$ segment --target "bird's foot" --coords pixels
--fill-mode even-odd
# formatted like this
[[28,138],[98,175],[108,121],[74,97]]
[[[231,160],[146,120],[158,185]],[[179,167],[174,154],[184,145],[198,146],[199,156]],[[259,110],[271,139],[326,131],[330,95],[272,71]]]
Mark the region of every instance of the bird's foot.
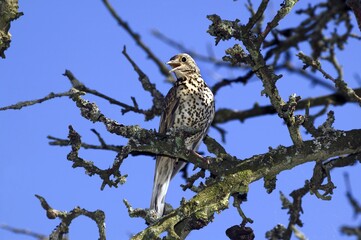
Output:
[[205,157],[201,155],[194,150],[187,150],[189,151],[189,155],[191,154],[195,155],[199,158],[203,160],[206,164],[210,164],[210,159],[207,157]]

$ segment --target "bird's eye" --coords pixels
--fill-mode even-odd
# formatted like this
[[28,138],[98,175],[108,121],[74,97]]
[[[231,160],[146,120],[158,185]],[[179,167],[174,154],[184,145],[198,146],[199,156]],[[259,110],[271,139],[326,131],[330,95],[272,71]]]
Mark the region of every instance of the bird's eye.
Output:
[[184,62],[186,62],[187,58],[186,60],[186,57],[182,57],[181,61]]

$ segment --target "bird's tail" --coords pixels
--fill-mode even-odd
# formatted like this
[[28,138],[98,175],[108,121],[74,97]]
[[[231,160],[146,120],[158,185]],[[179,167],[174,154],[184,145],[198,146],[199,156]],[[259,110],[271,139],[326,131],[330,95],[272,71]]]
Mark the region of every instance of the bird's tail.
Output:
[[155,210],[156,214],[158,218],[162,216],[164,211],[165,199],[166,194],[168,189],[169,183],[172,177],[173,167],[174,169],[175,160],[171,158],[164,156],[157,156],[156,163],[155,173],[154,178],[154,182],[151,201],[150,208],[151,210]]

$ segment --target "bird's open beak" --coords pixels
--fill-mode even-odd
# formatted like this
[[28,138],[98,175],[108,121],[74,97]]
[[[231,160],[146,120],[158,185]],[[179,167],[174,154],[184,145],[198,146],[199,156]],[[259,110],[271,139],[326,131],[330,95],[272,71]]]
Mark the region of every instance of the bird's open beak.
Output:
[[175,61],[176,60],[170,60],[172,61],[168,61],[167,64],[171,66],[173,68],[169,71],[171,72],[175,71],[177,68],[181,66],[181,64],[180,63]]

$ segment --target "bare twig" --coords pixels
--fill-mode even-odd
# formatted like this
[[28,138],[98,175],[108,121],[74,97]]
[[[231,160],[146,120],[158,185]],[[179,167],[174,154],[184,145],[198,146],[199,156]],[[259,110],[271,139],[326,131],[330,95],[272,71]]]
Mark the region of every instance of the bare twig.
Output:
[[[257,104],[253,108],[246,110],[238,110],[240,111],[229,109],[218,109],[214,120],[213,124],[223,123],[234,120],[238,120],[242,122],[249,118],[266,115],[267,114],[276,114],[277,112],[274,107],[270,105],[268,106],[262,106],[262,107]],[[332,94],[318,97],[314,98],[309,98],[299,101],[296,107],[296,110],[307,109],[308,104],[312,107],[332,105],[336,106],[345,104],[349,102],[350,100],[348,96],[343,96],[345,95],[339,92]],[[357,94],[361,96],[361,88],[352,90]]]
[[42,196],[36,195],[40,202],[42,207],[46,212],[47,217],[50,219],[60,218],[61,222],[53,231],[49,236],[49,240],[60,240],[64,239],[63,236],[69,232],[69,227],[74,219],[80,216],[84,216],[88,217],[93,220],[97,224],[99,235],[99,240],[106,240],[105,227],[105,215],[103,211],[99,210],[92,212],[82,208],[76,207],[69,212],[65,211],[60,211],[52,208]]
[[[297,225],[302,227],[304,225],[300,219],[300,213],[303,213],[302,202],[302,198],[308,193],[314,193],[320,199],[325,200],[329,200],[333,190],[335,187],[331,181],[329,171],[335,168],[339,168],[347,166],[352,166],[357,160],[360,156],[360,154],[352,154],[346,157],[336,158],[324,163],[320,162],[317,162],[314,168],[313,175],[310,181],[306,181],[304,187],[299,189],[295,190],[290,194],[293,199],[292,204],[281,192],[281,196],[283,209],[289,209],[290,219],[288,227],[284,233],[284,239],[289,239],[293,231],[296,235],[295,229],[296,224]],[[327,178],[327,184],[322,184],[325,178]],[[318,193],[318,189],[324,191],[324,194]]]
[[192,191],[197,192],[199,191],[199,187],[196,188],[194,185],[195,181],[199,180],[197,179],[204,178],[205,176],[205,171],[206,170],[202,169],[200,171],[190,177],[186,179],[186,183],[185,185],[181,185],[183,191],[188,190],[186,189],[191,189]]
[[[94,175],[98,175],[103,181],[101,188],[102,191],[107,184],[110,188],[111,186],[117,187],[119,183],[120,184],[125,183],[127,175],[121,175],[119,168],[123,160],[127,156],[129,152],[127,147],[122,147],[119,152],[111,168],[103,170],[94,165],[93,161],[87,161],[83,159],[78,156],[78,152],[81,146],[82,146],[81,139],[80,135],[69,125],[69,142],[72,148],[71,152],[68,154],[67,159],[73,162],[72,168],[81,167],[85,169],[87,174],[90,176]],[[114,180],[110,177],[113,176]]]
[[106,147],[107,145],[104,140],[101,136],[99,132],[98,133],[95,129],[91,129],[91,130],[97,137],[102,147]]
[[233,68],[236,67],[228,63],[216,58],[215,57],[211,55],[207,56],[191,50],[187,47],[180,43],[170,38],[159,31],[157,30],[153,30],[152,33],[154,36],[163,42],[172,47],[175,48],[181,52],[185,52],[191,55],[193,58],[203,62],[206,62],[214,64],[216,66],[229,67]]
[[358,0],[346,0],[346,4],[352,9],[355,15],[358,25],[360,32],[361,30],[361,2]]
[[216,94],[222,87],[229,86],[232,84],[237,83],[241,83],[246,84],[249,80],[250,79],[254,76],[254,72],[252,71],[248,71],[244,76],[240,76],[234,79],[223,79],[223,80],[218,82],[213,86],[211,88],[214,94]]
[[[144,73],[138,66],[131,58],[126,51],[125,45],[122,52],[127,59],[131,64],[136,72],[138,73],[139,79],[142,85],[144,90],[150,92],[152,97],[153,97],[153,105],[150,111],[147,111],[154,114],[152,115],[148,114],[147,116],[146,114],[146,120],[150,120],[150,119],[154,118],[155,115],[159,115],[161,114],[163,110],[163,106],[164,98],[163,94],[158,91],[155,86],[155,84],[152,84],[149,79],[147,75],[144,74]],[[133,103],[136,107],[137,109],[137,104]]]
[[[297,55],[303,62],[305,64],[304,68],[306,68],[310,65],[313,69],[317,70],[322,73],[325,78],[330,80],[335,83],[335,85],[340,92],[349,97],[351,101],[357,102],[361,107],[361,97],[357,95],[353,89],[348,87],[346,83],[343,79],[339,78],[334,78],[329,74],[321,67],[321,63],[319,61],[312,58],[306,55],[301,52],[300,51]],[[336,62],[334,65],[337,66]]]
[[42,98],[28,101],[25,101],[19,102],[15,104],[4,107],[1,107],[0,110],[1,111],[12,109],[15,110],[20,110],[21,108],[30,106],[41,103],[48,100],[55,98],[66,97],[68,97],[73,94],[71,91],[66,91],[68,92],[58,93],[51,93],[46,96]]
[[[350,204],[354,211],[354,215],[355,217],[361,213],[361,205],[359,201],[353,196],[350,183],[348,173],[344,174],[345,181],[347,192],[346,191],[346,196],[349,201]],[[361,226],[342,226],[341,228],[341,232],[349,236],[356,236],[359,240],[361,237]],[[347,157],[348,159],[352,161],[352,160],[359,159],[360,162],[361,157],[360,153],[357,157],[357,155],[352,155],[351,158]]]
[[291,228],[294,233],[295,237],[300,240],[307,240],[307,238],[304,233],[302,233],[299,229],[298,230],[296,226],[292,225]]
[[357,199],[353,196],[350,182],[349,177],[350,176],[346,173],[345,175],[344,173],[345,183],[347,187],[346,190],[347,188],[346,196],[349,202],[349,203],[353,209],[355,217],[360,214],[361,214],[361,205]]
[[102,0],[104,4],[113,17],[122,28],[132,37],[139,47],[141,47],[147,54],[149,58],[153,60],[158,67],[160,71],[169,81],[174,82],[175,80],[172,74],[169,73],[169,71],[163,62],[158,59],[155,55],[145,44],[141,39],[140,35],[136,33],[130,28],[129,24],[122,19],[117,13],[109,2],[108,0]]
[[145,115],[146,119],[149,120],[156,115],[152,109],[148,110],[139,109],[137,105],[133,106],[128,105],[106,95],[96,90],[91,89],[86,86],[77,79],[70,70],[66,70],[64,74],[63,75],[67,77],[71,83],[74,88],[80,91],[91,94],[98,97],[102,98],[106,100],[110,103],[122,107],[122,114],[124,114],[130,111],[137,113],[139,113]]
[[[322,53],[328,51],[330,46],[334,45],[342,50],[349,37],[355,37],[351,32],[353,27],[351,23],[348,9],[344,1],[333,1],[331,5],[327,4],[324,2],[318,2],[314,4],[309,4],[307,8],[298,10],[295,13],[301,15],[306,15],[305,19],[295,27],[280,30],[279,28],[271,32],[274,38],[268,41],[264,41],[263,48],[269,48],[265,55],[265,59],[269,59],[274,56],[273,66],[276,67],[276,64],[282,54],[287,53],[292,48],[298,49],[300,44],[303,42],[307,42],[310,46],[312,50],[311,56],[315,59],[321,58]],[[327,36],[330,23],[337,26],[331,34],[331,38]],[[345,33],[341,34],[337,30],[341,24],[344,24],[346,29]]]
[[247,224],[248,223],[253,223],[253,220],[250,218],[246,217],[246,216],[241,208],[241,205],[244,199],[243,194],[239,193],[236,193],[232,195],[234,200],[233,203],[233,208],[234,206],[237,210],[242,219],[242,224],[243,226]]
[[[101,145],[97,145],[84,143],[82,141],[81,146],[84,149],[107,150],[111,150],[110,151],[118,152],[121,150],[121,146],[105,144],[101,143]],[[70,146],[70,140],[68,139],[64,139],[51,136],[47,136],[48,139],[52,141],[49,141],[49,145],[54,146]]]
[[313,74],[311,74],[304,70],[300,68],[292,66],[291,64],[292,63],[288,61],[283,64],[279,66],[276,67],[276,69],[285,69],[289,71],[290,73],[294,73],[299,75],[310,81],[312,84],[313,85],[321,86],[329,90],[333,91],[337,90],[336,89],[334,85],[319,78]]
[[341,232],[346,235],[349,236],[354,236],[358,238],[356,239],[360,239],[361,237],[361,227],[354,227],[348,226],[344,226],[341,228]]
[[[292,10],[294,6],[298,1],[299,0],[286,0],[281,5],[281,9],[279,9],[277,13],[271,21],[267,23],[266,29],[265,29],[259,37],[258,42],[259,47],[271,30],[275,28],[284,17]],[[260,6],[259,10],[260,9],[263,10],[263,12],[258,15],[263,14],[264,11],[266,6],[267,6],[268,1],[266,1],[264,0]]]
[[277,79],[281,79],[282,75],[276,75],[274,69],[266,64],[266,61],[260,51],[260,47],[264,39],[272,28],[278,25],[278,23],[285,15],[289,13],[292,8],[297,1],[285,1],[285,3],[272,21],[267,25],[267,29],[258,37],[243,31],[244,27],[238,24],[239,20],[232,21],[226,20],[222,20],[217,14],[207,16],[213,23],[209,26],[208,33],[215,37],[216,44],[221,40],[227,40],[232,38],[241,40],[248,52],[245,51],[241,45],[237,44],[226,50],[227,55],[223,59],[228,61],[233,64],[240,63],[245,63],[249,65],[256,74],[258,78],[262,81],[264,89],[262,90],[262,94],[264,94],[269,98],[271,103],[276,110],[278,114],[286,123],[292,140],[295,145],[299,147],[302,145],[302,137],[299,130],[300,124],[290,110],[290,114],[284,114],[283,109],[286,104],[280,95],[276,86]]
[[[252,15],[244,29],[247,32],[251,32],[252,28],[254,28],[254,24],[255,26],[263,17],[264,12],[266,9],[269,2],[269,0],[263,0],[260,4],[256,12],[253,15],[253,13],[251,10]],[[247,8],[250,9],[250,7]]]
[[28,236],[35,238],[39,240],[48,240],[48,237],[45,235],[34,232],[30,230],[25,229],[17,228],[4,224],[0,224],[0,229],[3,229],[12,232],[16,234],[20,234]]

